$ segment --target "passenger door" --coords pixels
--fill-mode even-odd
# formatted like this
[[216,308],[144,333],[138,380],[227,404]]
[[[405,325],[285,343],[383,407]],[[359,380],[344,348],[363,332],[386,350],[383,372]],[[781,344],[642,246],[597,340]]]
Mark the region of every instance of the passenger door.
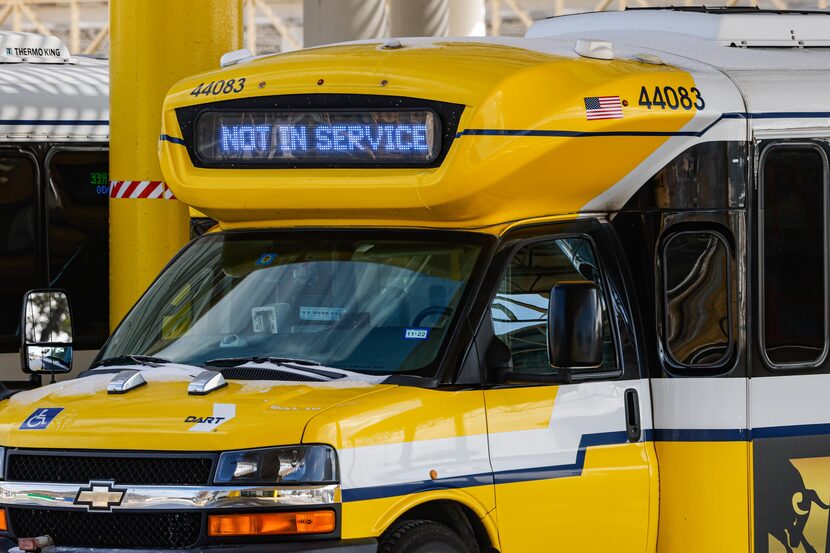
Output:
[[830,503],[830,411],[826,393],[830,387],[830,281],[829,276],[830,218],[830,140],[796,140],[760,141],[757,208],[757,295],[755,299],[758,334],[750,388],[752,437],[754,529],[754,551],[761,553],[780,551],[813,552],[830,550],[830,526],[827,521]]
[[[489,383],[485,396],[500,537],[504,553],[522,553],[532,551],[645,551],[649,543],[649,519],[656,514],[656,473],[649,470],[654,457],[652,444],[643,440],[651,425],[648,379],[641,379],[632,317],[614,244],[605,225],[593,221],[516,234],[502,255],[504,271],[493,280],[498,282],[489,315],[482,324],[479,338],[491,334],[485,355]],[[589,280],[597,284],[604,293],[603,325],[604,347],[602,367],[576,373],[572,383],[555,382],[557,370],[550,366],[546,340],[548,303],[551,289],[556,283]]]

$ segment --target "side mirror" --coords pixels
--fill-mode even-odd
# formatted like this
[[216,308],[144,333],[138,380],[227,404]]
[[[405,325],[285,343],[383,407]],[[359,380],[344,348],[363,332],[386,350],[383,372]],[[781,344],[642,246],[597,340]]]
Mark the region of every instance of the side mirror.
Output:
[[548,348],[550,365],[570,374],[582,369],[595,369],[601,367],[603,354],[602,319],[602,294],[597,285],[587,281],[557,283],[551,290],[548,315]]
[[47,373],[57,374],[71,372],[73,353],[73,335],[68,297],[64,291],[50,290],[33,290],[25,293],[21,323],[22,335],[22,344],[21,351],[23,372],[40,374]]

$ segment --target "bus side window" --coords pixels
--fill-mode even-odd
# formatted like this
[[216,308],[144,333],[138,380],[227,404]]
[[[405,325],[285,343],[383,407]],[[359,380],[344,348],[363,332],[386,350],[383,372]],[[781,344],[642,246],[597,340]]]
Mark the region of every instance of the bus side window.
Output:
[[[600,269],[591,243],[587,238],[573,237],[531,243],[517,251],[510,263],[491,306],[491,313],[495,334],[510,350],[512,371],[534,374],[555,374],[557,370],[550,366],[547,349],[547,315],[551,289],[557,282],[572,281],[593,281],[602,288]],[[604,344],[603,369],[616,368],[616,357],[608,313],[604,308],[603,317],[603,330]]]
[[19,339],[17,335],[23,295],[28,290],[36,287],[36,225],[34,191],[37,178],[37,171],[33,161],[26,157],[0,154],[0,353],[8,353],[17,352],[19,348]]
[[76,349],[98,349],[108,336],[108,291],[109,287],[108,238],[108,155],[106,151],[62,150],[52,156],[48,166],[48,187],[46,194],[48,221],[48,278],[51,286],[67,290],[72,306]]
[[761,352],[769,366],[781,368],[817,366],[824,361],[828,349],[827,263],[828,171],[826,154],[818,146],[810,144],[779,144],[770,147],[762,154],[759,221],[760,228]]
[[672,363],[683,368],[703,369],[723,366],[731,357],[733,340],[732,331],[732,294],[729,247],[721,234],[710,231],[683,231],[670,235],[664,242],[662,250],[663,326],[663,337],[666,351]]

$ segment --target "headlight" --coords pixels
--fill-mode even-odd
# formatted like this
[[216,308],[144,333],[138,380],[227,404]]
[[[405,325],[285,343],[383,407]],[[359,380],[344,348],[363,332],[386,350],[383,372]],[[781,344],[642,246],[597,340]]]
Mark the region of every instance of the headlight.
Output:
[[333,448],[325,445],[310,445],[225,452],[220,455],[215,481],[217,483],[236,483],[250,485],[336,484],[339,480],[337,458]]

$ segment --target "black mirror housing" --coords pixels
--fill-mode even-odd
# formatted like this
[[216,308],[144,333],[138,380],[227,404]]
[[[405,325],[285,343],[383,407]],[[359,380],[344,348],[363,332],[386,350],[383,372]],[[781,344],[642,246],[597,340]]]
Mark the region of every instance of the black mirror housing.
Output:
[[23,372],[31,374],[57,374],[71,372],[73,353],[73,332],[71,315],[68,297],[64,290],[30,290],[24,297],[20,328],[21,332],[21,355]]
[[601,367],[603,354],[602,327],[602,294],[600,288],[592,282],[586,281],[559,282],[551,289],[548,314],[548,349],[550,364],[555,368],[568,370],[595,369]]

